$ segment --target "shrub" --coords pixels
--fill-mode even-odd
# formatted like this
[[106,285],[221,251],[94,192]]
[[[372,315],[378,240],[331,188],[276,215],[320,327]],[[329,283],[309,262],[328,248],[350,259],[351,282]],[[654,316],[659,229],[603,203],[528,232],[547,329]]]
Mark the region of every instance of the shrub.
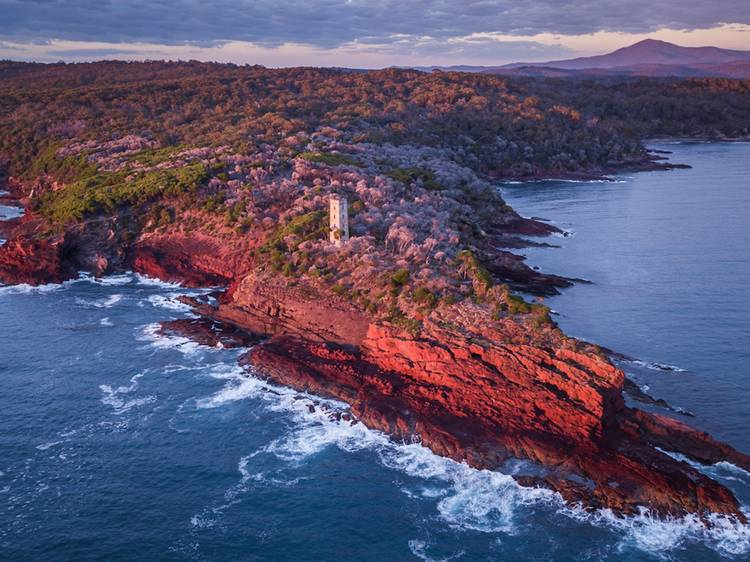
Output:
[[408,283],[410,274],[408,269],[403,268],[395,271],[391,278],[391,285],[393,289],[399,290]]
[[507,309],[511,314],[527,314],[531,312],[531,305],[525,301],[522,297],[515,295],[507,295],[506,305]]
[[404,329],[415,335],[421,331],[422,324],[419,320],[410,317],[404,314],[402,310],[396,306],[393,306],[390,310],[387,319],[391,323]]
[[284,226],[278,227],[271,235],[268,240],[260,249],[262,253],[267,252],[273,249],[286,251],[287,249],[284,239],[292,233],[300,238],[300,242],[322,237],[326,235],[328,231],[327,218],[327,212],[323,211],[313,211],[294,218]]
[[330,166],[336,166],[345,165],[361,167],[361,163],[347,155],[339,153],[323,153],[309,152],[300,152],[299,157],[311,162],[324,164]]
[[436,191],[444,189],[442,185],[438,183],[434,172],[421,168],[413,167],[407,168],[397,168],[390,171],[387,175],[393,179],[402,183],[407,186],[409,186],[416,181],[421,180],[422,186],[426,189]]
[[413,292],[412,297],[413,301],[419,304],[427,306],[431,308],[435,306],[438,300],[437,296],[428,289],[423,287],[419,287]]
[[157,149],[147,149],[139,152],[130,158],[131,161],[139,163],[145,166],[154,166],[170,159],[170,157],[186,149],[187,145],[177,145],[173,146],[169,146]]
[[481,286],[486,290],[492,287],[493,283],[491,274],[490,273],[470,250],[462,250],[457,256],[460,261],[464,264],[472,280],[473,281]]
[[533,325],[538,328],[548,325],[553,325],[554,323],[550,315],[550,310],[547,306],[540,304],[535,304],[531,306],[533,317]]
[[132,205],[141,205],[153,200],[164,197],[174,197],[187,193],[195,192],[208,177],[206,169],[202,164],[194,164],[181,168],[136,174],[134,178],[129,178],[122,172],[99,174],[71,183],[61,190],[45,193],[40,199],[40,212],[54,223],[65,223],[81,219],[88,215],[98,213],[113,213],[119,206]]
[[446,305],[452,305],[456,303],[457,301],[456,296],[451,293],[449,293],[442,298],[442,302]]

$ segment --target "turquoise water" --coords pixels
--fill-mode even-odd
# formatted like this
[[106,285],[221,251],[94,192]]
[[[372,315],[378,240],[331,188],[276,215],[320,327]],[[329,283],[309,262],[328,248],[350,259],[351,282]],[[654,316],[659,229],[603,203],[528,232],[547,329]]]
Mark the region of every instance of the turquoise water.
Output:
[[[190,291],[128,274],[97,280],[87,278],[57,286],[0,288],[0,560],[388,560],[741,560],[750,557],[750,529],[726,524],[709,531],[693,520],[661,521],[644,516],[619,520],[606,513],[588,514],[566,507],[551,492],[519,488],[508,474],[475,470],[434,455],[417,444],[395,443],[360,426],[332,420],[328,413],[344,406],[272,386],[236,367],[238,351],[203,347],[180,338],[157,335],[157,322],[190,315],[175,298]],[[731,224],[749,211],[741,176],[730,171],[747,166],[750,147],[677,147],[680,161],[701,161],[725,179],[713,185],[715,204],[691,203],[712,175],[701,168],[659,175],[641,174],[618,184],[550,184],[509,189],[509,199],[526,214],[540,214],[576,231],[574,237],[556,239],[564,248],[530,250],[530,260],[547,269],[591,278],[595,285],[577,287],[550,301],[568,330],[651,362],[673,363],[686,371],[657,371],[629,363],[642,385],[697,414],[695,423],[746,449],[747,389],[745,301],[739,291],[747,277],[747,246]],[[705,469],[734,489],[746,504],[750,504],[750,475],[728,464]],[[681,204],[715,226],[686,225],[652,201],[671,207]],[[667,300],[651,295],[652,288],[667,287],[671,274],[689,277],[693,294],[676,284]],[[686,247],[712,266],[710,276],[670,242],[695,237]],[[657,193],[675,177],[676,203]]]

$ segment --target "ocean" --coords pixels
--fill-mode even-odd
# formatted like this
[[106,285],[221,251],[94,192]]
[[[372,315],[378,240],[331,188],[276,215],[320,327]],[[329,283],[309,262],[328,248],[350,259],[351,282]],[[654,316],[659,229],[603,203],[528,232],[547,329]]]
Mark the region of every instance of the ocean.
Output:
[[[128,273],[98,280],[87,276],[60,285],[0,287],[0,560],[208,560],[279,561],[522,560],[742,560],[750,557],[750,527],[721,522],[709,530],[693,518],[663,521],[647,514],[620,519],[607,512],[589,513],[565,505],[553,492],[519,487],[508,473],[476,470],[435,455],[417,443],[403,443],[329,415],[345,405],[275,386],[236,366],[239,350],[204,347],[180,337],[159,335],[158,322],[192,314],[176,297],[197,292]],[[749,452],[747,427],[750,399],[750,306],[743,292],[750,280],[750,246],[746,230],[750,209],[750,144],[678,144],[658,147],[675,151],[672,160],[692,164],[694,169],[620,176],[615,183],[544,182],[499,187],[521,214],[549,219],[572,234],[546,240],[561,247],[524,249],[530,263],[546,271],[591,279],[548,300],[564,330],[633,357],[620,365],[647,391],[697,415],[688,421]],[[750,475],[730,464],[703,468],[731,488],[750,506]]]

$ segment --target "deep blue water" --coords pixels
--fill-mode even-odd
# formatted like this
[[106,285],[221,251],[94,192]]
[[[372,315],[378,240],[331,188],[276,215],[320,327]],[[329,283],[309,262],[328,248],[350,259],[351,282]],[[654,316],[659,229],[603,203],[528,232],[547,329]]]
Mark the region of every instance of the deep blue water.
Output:
[[[563,506],[551,492],[519,488],[507,474],[476,470],[439,458],[417,444],[397,444],[360,426],[331,420],[320,407],[310,413],[313,398],[268,385],[236,368],[237,351],[201,347],[180,338],[156,336],[156,322],[189,314],[174,298],[189,291],[125,274],[100,281],[85,279],[59,286],[0,288],[0,560],[460,560],[738,560],[750,557],[750,529],[720,525],[711,532],[692,520],[662,522],[643,516],[619,521],[603,513],[589,516]],[[577,287],[550,301],[567,330],[648,361],[672,363],[687,371],[666,373],[628,364],[653,392],[697,413],[696,423],[749,450],[742,424],[748,422],[747,303],[740,291],[748,282],[748,245],[742,229],[750,207],[745,189],[750,146],[677,146],[678,159],[697,166],[692,170],[634,176],[616,184],[546,184],[510,188],[507,198],[524,213],[544,216],[576,231],[572,238],[554,239],[565,247],[529,251],[531,261],[550,270],[593,279],[595,285]],[[730,466],[707,467],[750,504],[750,475]]]

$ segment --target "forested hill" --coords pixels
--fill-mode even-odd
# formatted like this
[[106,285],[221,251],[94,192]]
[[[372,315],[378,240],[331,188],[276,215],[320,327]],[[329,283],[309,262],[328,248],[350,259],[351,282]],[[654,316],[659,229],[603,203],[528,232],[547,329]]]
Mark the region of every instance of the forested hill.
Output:
[[679,81],[647,79],[583,80],[512,78],[462,73],[428,73],[393,69],[364,72],[309,68],[269,69],[263,67],[193,62],[107,62],[48,65],[0,61],[0,152],[10,172],[22,176],[35,171],[39,156],[75,140],[104,142],[133,133],[153,140],[157,147],[227,145],[240,152],[263,143],[277,145],[283,138],[296,133],[310,133],[327,125],[344,132],[347,142],[363,142],[425,145],[449,149],[456,161],[478,171],[504,177],[607,169],[607,165],[641,161],[646,155],[639,141],[644,137],[672,135],[684,136],[735,137],[750,134],[750,81],[708,79]]

